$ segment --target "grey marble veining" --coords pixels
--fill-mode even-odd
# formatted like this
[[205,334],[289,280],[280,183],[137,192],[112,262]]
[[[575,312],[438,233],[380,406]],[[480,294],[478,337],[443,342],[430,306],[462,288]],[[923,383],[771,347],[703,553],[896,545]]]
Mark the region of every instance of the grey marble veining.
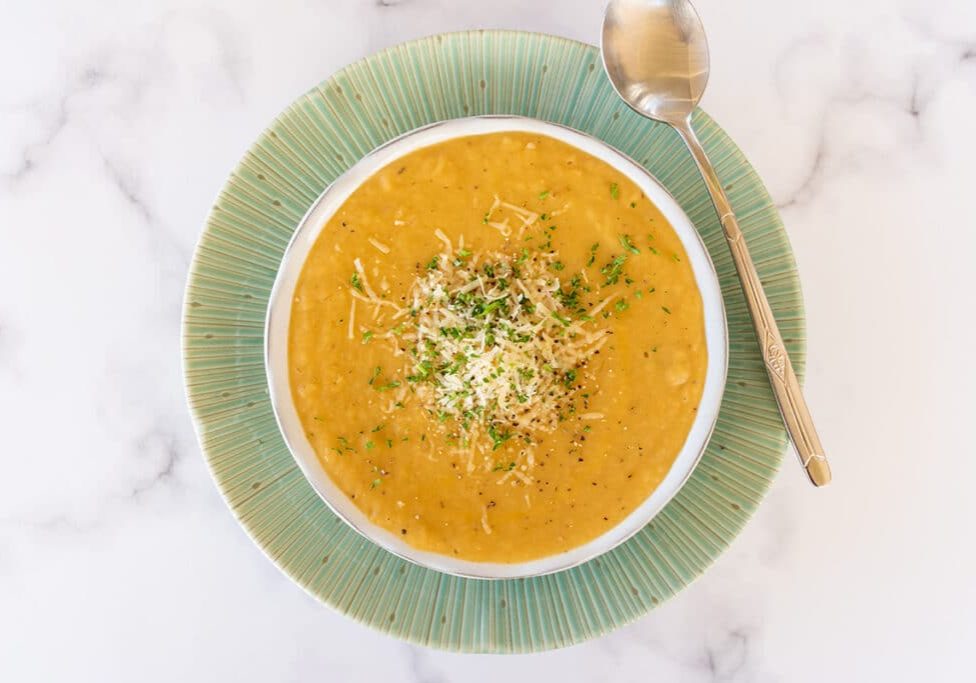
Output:
[[0,26],[0,423],[0,681],[328,680],[427,683],[554,680],[681,681],[964,680],[976,638],[976,550],[972,542],[976,464],[967,427],[972,423],[974,371],[965,354],[971,344],[976,229],[970,201],[976,181],[976,5],[966,0],[787,3],[758,0],[698,3],[711,40],[713,71],[703,106],[730,132],[762,175],[783,215],[800,265],[808,314],[808,394],[837,478],[829,490],[813,491],[790,458],[754,520],[707,574],[652,614],[604,638],[562,651],[519,657],[464,656],[425,650],[380,636],[318,604],[278,572],[238,527],[207,475],[185,407],[179,357],[179,317],[186,272],[204,216],[231,167],[261,128],[295,96],[343,65],[390,44],[436,32],[481,27],[544,31],[595,42],[602,3],[420,0],[350,0],[282,3],[176,0],[118,4],[44,0],[8,6]]

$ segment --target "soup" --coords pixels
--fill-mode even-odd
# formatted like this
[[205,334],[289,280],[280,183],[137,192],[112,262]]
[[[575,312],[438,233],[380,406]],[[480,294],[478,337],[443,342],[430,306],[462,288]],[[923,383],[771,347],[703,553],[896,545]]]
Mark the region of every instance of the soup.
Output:
[[304,263],[295,291],[289,329],[289,379],[298,416],[324,470],[368,518],[416,548],[471,561],[522,562],[574,549],[611,529],[642,503],[661,482],[684,444],[701,399],[707,363],[702,301],[681,242],[659,211],[623,173],[574,147],[543,135],[509,132],[457,138],[414,151],[387,165],[359,186],[327,223]]

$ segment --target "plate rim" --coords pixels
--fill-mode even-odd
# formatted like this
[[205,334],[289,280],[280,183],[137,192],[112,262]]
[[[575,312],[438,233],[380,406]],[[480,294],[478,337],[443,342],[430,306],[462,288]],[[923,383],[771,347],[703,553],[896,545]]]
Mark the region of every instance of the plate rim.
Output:
[[[476,36],[521,37],[597,53],[598,47],[580,40],[541,32],[499,28],[480,28],[434,33],[391,44],[379,50],[367,53],[335,70],[310,87],[292,97],[264,127],[251,138],[222,179],[202,223],[187,271],[180,313],[180,353],[184,395],[197,444],[215,488],[244,532],[265,557],[289,580],[317,602],[365,627],[395,639],[430,648],[459,653],[524,653],[552,651],[600,637],[649,615],[658,604],[640,607],[628,614],[616,617],[607,625],[601,625],[584,634],[563,639],[539,637],[525,641],[514,640],[503,643],[491,638],[476,642],[434,640],[430,632],[424,640],[414,631],[395,632],[352,612],[345,604],[327,599],[313,591],[311,582],[292,574],[286,566],[272,555],[232,500],[204,444],[204,418],[191,393],[189,362],[192,287],[201,270],[201,247],[219,204],[233,178],[242,167],[257,143],[265,139],[301,99],[316,92],[330,82],[348,74],[352,68],[373,59],[393,57],[397,51],[432,41]],[[803,289],[793,248],[779,212],[760,176],[733,138],[712,119],[703,108],[697,107],[693,116],[713,124],[723,134],[723,142],[737,158],[737,166],[744,165],[758,183],[763,201],[773,212],[773,220],[786,245],[784,256],[787,260],[790,274],[790,287],[795,291],[796,333],[788,343],[801,385],[806,375],[807,323]],[[671,591],[665,601],[699,580],[738,536],[755,513],[754,508],[718,550],[687,580]],[[781,469],[787,442],[785,438],[776,447],[775,463],[770,466],[766,482],[754,499],[756,509],[770,493],[772,481]]]

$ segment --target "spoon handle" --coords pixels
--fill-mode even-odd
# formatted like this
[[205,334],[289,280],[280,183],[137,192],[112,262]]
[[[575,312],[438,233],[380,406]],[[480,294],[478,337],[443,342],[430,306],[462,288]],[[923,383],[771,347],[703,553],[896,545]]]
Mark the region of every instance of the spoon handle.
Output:
[[831,473],[824,451],[771,309],[733,210],[716,173],[690,123],[690,118],[674,125],[690,150],[700,170],[719,216],[736,267],[763,356],[764,362],[777,403],[802,465],[814,486],[823,486],[831,481]]

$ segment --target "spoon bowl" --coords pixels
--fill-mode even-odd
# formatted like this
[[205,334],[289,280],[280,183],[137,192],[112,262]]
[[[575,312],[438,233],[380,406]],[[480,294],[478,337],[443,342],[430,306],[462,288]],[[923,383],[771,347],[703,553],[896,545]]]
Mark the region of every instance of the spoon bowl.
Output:
[[703,25],[692,5],[688,1],[650,0],[615,0],[608,5],[602,32],[602,54],[604,67],[614,88],[625,102],[641,115],[672,124],[687,118],[698,104],[707,83],[709,72],[709,53]]

